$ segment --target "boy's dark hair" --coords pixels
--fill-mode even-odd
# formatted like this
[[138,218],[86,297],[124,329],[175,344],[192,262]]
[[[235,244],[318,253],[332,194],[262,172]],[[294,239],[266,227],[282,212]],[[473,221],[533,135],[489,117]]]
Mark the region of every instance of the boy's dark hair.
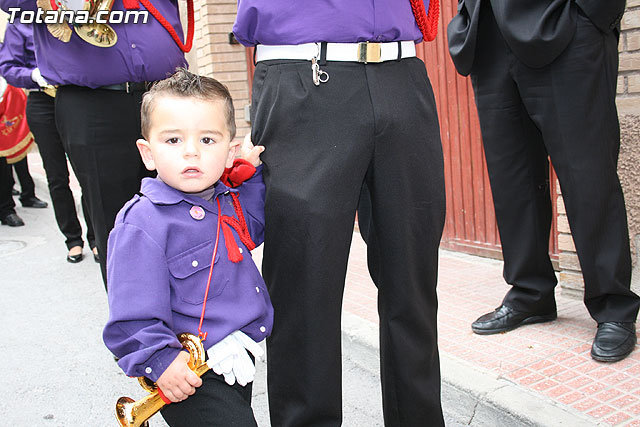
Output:
[[232,99],[227,87],[215,79],[208,77],[196,75],[183,68],[178,68],[174,74],[169,77],[154,84],[149,91],[144,94],[141,107],[141,128],[143,137],[148,138],[151,119],[151,115],[155,98],[160,95],[166,95],[180,97],[192,97],[207,101],[223,100],[225,107],[225,115],[231,141],[236,135],[235,114]]

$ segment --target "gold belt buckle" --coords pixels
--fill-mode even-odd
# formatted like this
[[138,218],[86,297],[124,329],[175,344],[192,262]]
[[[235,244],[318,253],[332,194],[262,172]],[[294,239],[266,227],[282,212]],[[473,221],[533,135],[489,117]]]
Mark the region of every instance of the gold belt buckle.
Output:
[[366,42],[362,42],[358,44],[358,62],[367,63],[377,63],[381,62],[381,43],[373,43],[368,41]]

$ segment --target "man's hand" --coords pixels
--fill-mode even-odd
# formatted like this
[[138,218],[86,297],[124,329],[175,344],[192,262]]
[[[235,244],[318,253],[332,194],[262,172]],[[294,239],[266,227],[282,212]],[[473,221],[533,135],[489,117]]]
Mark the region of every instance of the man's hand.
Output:
[[250,134],[247,134],[239,148],[238,153],[238,157],[248,161],[254,166],[256,167],[262,164],[260,158],[260,154],[265,150],[265,146],[254,146],[251,141],[251,137]]
[[195,394],[195,388],[202,385],[202,381],[200,377],[187,366],[190,356],[188,352],[181,351],[174,361],[169,366],[157,380],[157,385],[165,396],[173,402],[178,402],[184,400],[189,396]]

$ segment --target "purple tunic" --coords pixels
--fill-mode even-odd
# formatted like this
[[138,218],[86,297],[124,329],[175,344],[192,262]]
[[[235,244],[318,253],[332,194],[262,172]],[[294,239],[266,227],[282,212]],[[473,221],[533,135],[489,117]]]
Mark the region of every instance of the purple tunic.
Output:
[[[137,195],[123,207],[109,236],[108,280],[110,315],[103,333],[104,344],[119,358],[119,365],[128,376],[145,376],[155,382],[182,349],[176,335],[183,332],[197,334],[216,235],[217,215],[216,197],[220,199],[223,215],[235,216],[230,192],[237,192],[252,240],[258,245],[263,241],[264,219],[264,186],[260,166],[255,175],[236,189],[230,189],[218,181],[215,187],[214,198],[210,201],[181,192],[156,179],[144,178],[140,192],[145,196]],[[233,230],[234,237],[243,255],[242,261],[234,263],[229,260],[223,234],[221,230],[202,330],[209,333],[203,345],[207,349],[233,331],[241,330],[258,343],[271,333],[273,319],[273,309],[263,280],[247,248]]]
[[38,89],[39,87],[31,78],[31,72],[37,67],[33,41],[32,28],[30,25],[17,23],[13,24],[8,23],[5,32],[4,40],[0,49],[0,75],[4,77],[10,85],[20,88],[33,89]]
[[[108,24],[117,32],[118,40],[114,46],[106,48],[96,47],[82,40],[73,31],[70,41],[65,43],[52,36],[47,29],[46,24],[33,24],[33,31],[37,63],[43,77],[49,84],[60,85],[69,84],[94,88],[118,83],[152,81],[164,79],[178,67],[187,65],[183,53],[164,27],[149,13],[147,23]],[[179,18],[177,0],[154,0],[153,4],[174,28],[180,38],[184,41],[183,33]],[[16,7],[22,10],[36,10],[36,0],[0,0],[0,8],[9,14],[8,8]],[[122,0],[115,0],[112,10],[124,10]],[[139,10],[145,10],[141,4]]]
[[[322,41],[341,43],[350,43],[364,41],[382,42],[412,40],[418,42],[423,39],[412,12],[410,0],[310,0],[302,1],[280,0],[238,0],[238,12],[233,31],[237,39],[245,45],[250,46],[258,44],[275,45],[290,45]],[[425,0],[425,7],[428,8],[429,1]]]

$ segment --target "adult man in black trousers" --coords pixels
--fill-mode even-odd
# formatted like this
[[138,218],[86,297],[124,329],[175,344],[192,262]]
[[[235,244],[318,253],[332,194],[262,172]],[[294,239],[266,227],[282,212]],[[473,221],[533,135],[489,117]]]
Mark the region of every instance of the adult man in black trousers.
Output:
[[491,334],[510,330],[526,324],[550,321],[557,317],[554,290],[557,280],[547,253],[551,219],[548,164],[549,155],[557,173],[585,282],[585,305],[599,326],[590,353],[595,360],[613,362],[623,359],[633,350],[636,342],[635,324],[640,300],[630,289],[631,263],[625,205],[617,171],[620,136],[615,102],[618,55],[619,22],[625,7],[625,0],[461,0],[458,14],[449,25],[448,32],[451,55],[458,71],[464,75],[470,74],[475,92],[496,214],[503,250],[505,280],[513,286],[498,309],[481,317],[471,325],[476,334]]
[[441,406],[439,356],[437,342],[437,281],[438,247],[446,217],[442,149],[435,101],[424,63],[416,57],[415,43],[423,38],[409,0],[357,0],[345,1],[319,0],[294,6],[288,0],[241,0],[233,33],[244,45],[256,45],[256,64],[252,95],[252,142],[266,147],[263,157],[265,185],[265,244],[262,270],[274,307],[274,329],[267,343],[269,410],[273,427],[342,426],[341,317],[344,286],[356,210],[362,236],[366,242],[369,272],[378,289],[378,309],[380,320],[380,367],[385,427],[444,426]]

